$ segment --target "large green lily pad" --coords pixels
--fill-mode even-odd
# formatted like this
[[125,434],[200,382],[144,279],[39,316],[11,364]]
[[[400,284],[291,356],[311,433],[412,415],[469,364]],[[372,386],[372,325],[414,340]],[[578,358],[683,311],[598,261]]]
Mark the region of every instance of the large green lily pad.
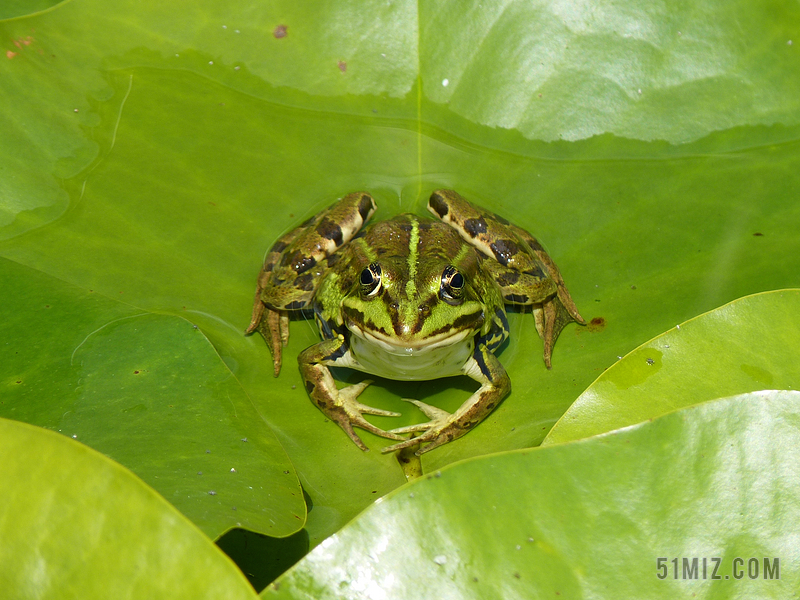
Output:
[[256,597],[248,582],[232,562],[172,506],[127,470],[86,446],[49,431],[18,422],[0,419],[0,486],[4,492],[0,513],[0,579],[4,597],[22,600],[46,598],[91,600],[124,597],[178,599],[186,598],[245,599]]
[[0,416],[40,425],[78,439],[131,468],[213,538],[236,526],[280,537],[293,532],[306,518],[302,492],[287,456],[238,383],[203,334],[184,318],[146,313],[131,306],[73,286],[0,257],[0,288],[14,291],[0,305],[5,343],[0,346]]
[[442,470],[393,492],[314,550],[262,594],[264,598],[572,598],[788,598],[800,582],[792,563],[800,527],[800,392],[771,391],[728,398],[681,410],[652,421],[578,442],[477,458]]
[[688,405],[726,395],[764,389],[797,389],[800,379],[800,290],[782,290],[752,295],[735,301],[683,323],[642,345],[605,371],[575,402],[550,431],[542,444],[546,445],[587,437],[643,421]]
[[[487,421],[467,436],[424,457],[428,470],[479,454],[535,445],[584,388],[619,356],[675,324],[747,293],[796,285],[800,267],[799,208],[794,195],[800,183],[798,44],[788,44],[800,20],[795,3],[714,2],[665,8],[640,0],[607,6],[495,1],[397,2],[366,7],[356,0],[301,3],[201,0],[181,9],[155,0],[71,0],[46,12],[0,22],[0,78],[0,256],[149,313],[185,317],[208,337],[289,456],[313,505],[308,526],[313,544],[334,531],[371,501],[404,482],[393,457],[379,455],[385,440],[365,435],[372,452],[362,453],[311,405],[289,358],[280,379],[272,379],[267,349],[259,337],[244,338],[256,275],[265,249],[283,232],[349,190],[369,189],[379,201],[378,219],[409,210],[419,212],[434,188],[448,186],[533,231],[551,252],[590,328],[568,327],[556,346],[551,372],[545,369],[530,315],[513,315],[511,341],[501,354],[515,390]],[[401,419],[375,419],[380,426],[405,425],[424,418],[399,398],[412,396],[453,410],[474,387],[468,380],[415,385],[380,381],[365,393],[365,402],[405,413]],[[312,326],[296,322],[286,357],[292,357],[317,338]],[[286,530],[303,524],[287,513]]]

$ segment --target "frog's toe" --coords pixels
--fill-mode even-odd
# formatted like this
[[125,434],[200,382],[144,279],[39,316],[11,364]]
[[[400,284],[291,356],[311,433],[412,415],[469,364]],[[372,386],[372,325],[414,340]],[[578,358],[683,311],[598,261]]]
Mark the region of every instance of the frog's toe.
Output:
[[[382,449],[381,453],[388,453],[428,443],[428,445],[417,450],[415,454],[419,456],[458,437],[455,433],[451,432],[447,425],[431,426],[431,423],[416,425],[401,429],[406,432],[425,431],[420,436],[411,438],[397,444]],[[392,430],[393,433],[401,430]]]
[[420,438],[411,438],[397,444],[393,444],[393,445],[382,448],[381,453],[385,454],[390,453],[407,448],[411,448],[420,444]]
[[[417,400],[409,399],[402,399],[402,400],[413,404],[419,408],[431,421],[393,429],[390,432],[397,434],[404,434],[421,432],[425,432],[435,427],[444,425],[451,418],[451,414],[439,408],[422,402]],[[390,450],[383,450],[388,452]]]
[[418,456],[459,436],[454,433],[456,427],[452,422],[454,417],[449,413],[441,409],[416,400],[405,400],[417,406],[431,420],[427,422],[389,430],[395,434],[406,434],[423,432],[419,436],[411,438],[400,443],[382,449],[382,453],[387,453],[427,443],[429,444],[415,453]]
[[[414,399],[408,399],[404,398],[403,401],[411,403],[418,407],[431,421],[439,421],[444,422],[451,416],[450,413],[439,408]],[[426,424],[426,429],[430,427],[431,423]]]
[[361,450],[368,451],[369,449],[355,432],[354,427],[360,428],[382,437],[400,441],[406,440],[405,438],[390,432],[383,430],[368,422],[356,410],[347,410],[346,412],[333,415],[329,415]]
[[368,406],[358,402],[354,404],[361,414],[366,414],[389,417],[398,417],[403,415],[397,412],[380,409]]
[[537,329],[544,342],[543,357],[547,368],[551,369],[551,361],[552,351],[556,341],[562,331],[569,323],[574,322],[585,324],[585,322],[575,308],[574,314],[561,300],[559,296],[555,296],[542,304],[541,309],[535,310],[534,314]]
[[346,387],[339,391],[337,404],[342,408],[329,414],[362,450],[368,449],[358,435],[354,432],[353,427],[358,427],[381,437],[402,441],[406,439],[399,435],[381,429],[370,423],[362,415],[367,414],[392,417],[401,416],[400,413],[374,408],[357,401],[357,396],[372,382],[368,379],[357,384]]

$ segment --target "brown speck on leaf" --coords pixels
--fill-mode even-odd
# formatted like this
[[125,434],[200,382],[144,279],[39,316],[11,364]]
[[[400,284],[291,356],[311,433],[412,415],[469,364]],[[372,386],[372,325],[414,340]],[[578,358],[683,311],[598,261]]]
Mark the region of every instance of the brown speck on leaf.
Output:
[[134,373],[135,374],[139,374],[140,372],[139,370],[135,370]]
[[341,60],[337,62],[339,70],[343,73],[346,72],[347,67],[347,63],[345,61],[341,61]]
[[757,232],[753,233],[753,236],[758,237],[763,237],[764,235],[764,234],[760,232]]
[[287,35],[287,26],[282,24],[276,27],[273,33],[273,34],[276,39],[280,39],[286,37]]
[[605,328],[606,324],[606,320],[602,317],[595,317],[589,322],[588,327],[589,332],[597,332],[601,331]]

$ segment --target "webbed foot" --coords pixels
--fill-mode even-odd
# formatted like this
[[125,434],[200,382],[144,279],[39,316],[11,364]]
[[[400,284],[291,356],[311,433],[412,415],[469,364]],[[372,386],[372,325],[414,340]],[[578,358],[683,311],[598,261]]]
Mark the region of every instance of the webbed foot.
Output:
[[253,309],[251,321],[245,332],[246,336],[257,330],[262,334],[268,346],[273,359],[274,377],[278,376],[280,372],[282,363],[282,348],[287,345],[289,337],[289,319],[287,311],[277,311],[266,306],[260,300],[257,293]]

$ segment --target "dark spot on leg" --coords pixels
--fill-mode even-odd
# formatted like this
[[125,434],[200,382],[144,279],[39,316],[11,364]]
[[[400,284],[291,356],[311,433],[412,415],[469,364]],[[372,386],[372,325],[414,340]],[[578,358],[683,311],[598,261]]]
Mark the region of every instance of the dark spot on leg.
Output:
[[496,281],[501,287],[505,287],[513,285],[517,283],[519,279],[520,275],[517,271],[509,271],[502,274],[496,277]]
[[508,264],[508,261],[515,257],[519,250],[518,245],[512,240],[507,240],[501,239],[489,245],[499,263],[505,266]]
[[463,225],[466,232],[473,238],[480,234],[486,233],[487,229],[487,225],[483,217],[469,219],[465,220]]
[[294,283],[295,287],[303,291],[312,291],[314,288],[314,278],[313,274],[308,273],[300,276],[295,279]]
[[522,294],[504,294],[504,299],[508,302],[520,304],[525,304],[529,302],[529,296]]
[[305,383],[305,387],[308,393],[312,394],[315,388],[315,384],[311,381],[306,379]]
[[306,256],[301,258],[297,261],[292,263],[293,269],[299,274],[303,273],[307,271],[316,265],[316,260],[312,257]]
[[336,223],[326,218],[325,218],[317,225],[316,230],[319,235],[324,238],[333,241],[337,247],[341,246],[343,241],[343,236],[341,227]]
[[280,240],[279,240],[271,247],[270,252],[274,252],[278,253],[282,252],[287,248],[288,244],[285,243]]
[[368,194],[363,194],[359,202],[358,211],[362,218],[362,221],[366,221],[373,206],[373,202],[372,198]]
[[435,192],[431,196],[429,201],[429,205],[439,217],[443,217],[447,214],[449,210],[447,204],[445,200],[442,196]]
[[297,260],[302,258],[302,254],[296,251],[295,252],[283,254],[281,258],[280,266],[285,267],[293,263]]
[[538,279],[543,279],[547,277],[544,272],[538,264],[534,268],[524,271],[523,273],[537,278]]

